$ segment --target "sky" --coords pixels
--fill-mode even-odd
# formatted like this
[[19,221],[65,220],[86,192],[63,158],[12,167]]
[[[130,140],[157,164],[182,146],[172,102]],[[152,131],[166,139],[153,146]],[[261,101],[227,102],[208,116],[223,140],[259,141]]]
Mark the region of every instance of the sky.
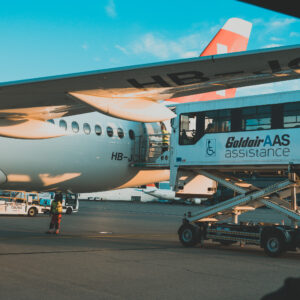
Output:
[[[134,65],[192,57],[198,56],[217,32],[230,17],[237,17],[252,22],[253,26],[247,50],[252,50],[280,46],[300,44],[300,19],[233,0],[198,1],[184,0],[153,0],[149,1],[123,0],[81,0],[63,1],[65,0],[24,1],[12,0],[1,3],[0,18],[0,82],[4,82],[55,75]],[[238,89],[237,96],[300,89],[300,80],[293,80],[287,82],[263,85]]]

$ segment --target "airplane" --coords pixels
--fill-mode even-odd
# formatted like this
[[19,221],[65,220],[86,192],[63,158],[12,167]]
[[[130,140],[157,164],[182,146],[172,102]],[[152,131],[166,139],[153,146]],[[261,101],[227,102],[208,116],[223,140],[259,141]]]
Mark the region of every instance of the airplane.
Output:
[[[94,71],[19,81],[0,83],[0,186],[2,190],[48,191],[83,193],[138,186],[169,179],[169,169],[151,169],[144,167],[130,167],[137,146],[143,146],[149,134],[161,133],[160,122],[172,119],[176,115],[162,101],[167,100],[180,102],[179,98],[189,97],[209,92],[219,92],[224,90],[239,87],[300,78],[300,66],[299,45],[242,52],[238,44],[246,45],[250,32],[250,23],[234,17],[228,21],[216,36],[206,50],[208,56],[112,69]],[[235,53],[214,54],[228,52],[229,48]]]
[[176,196],[176,192],[172,190],[168,182],[162,182],[154,184],[149,184],[144,188],[136,189],[147,195],[155,197],[157,200],[166,201],[169,203],[175,203],[194,204],[201,204],[202,202],[207,200],[207,198],[184,198],[178,197]]
[[[170,186],[169,186],[168,182],[159,182],[161,183],[152,184],[148,184],[144,187],[140,188],[139,190],[148,195],[150,195],[158,199],[163,200],[174,201],[178,201],[183,200],[180,198],[175,196],[175,191],[171,190]],[[164,185],[162,189],[161,185]],[[158,188],[157,186],[158,184]]]
[[271,1],[251,0],[238,0],[238,1],[257,6],[270,10],[289,15],[298,18],[300,18],[300,11],[297,9],[295,9],[294,2],[290,0],[282,2],[276,1]]
[[89,200],[102,201],[112,201],[133,202],[142,202],[140,203],[149,202],[153,202],[157,200],[157,198],[151,195],[150,195],[143,193],[142,189],[141,189],[133,187],[129,188],[126,188],[106,191],[87,193],[77,193],[79,201]]

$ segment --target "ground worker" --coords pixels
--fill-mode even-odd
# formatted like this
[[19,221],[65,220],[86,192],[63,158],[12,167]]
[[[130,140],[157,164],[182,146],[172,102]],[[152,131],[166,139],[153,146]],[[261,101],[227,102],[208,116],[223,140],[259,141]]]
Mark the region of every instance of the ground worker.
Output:
[[168,150],[169,148],[169,137],[170,135],[166,128],[165,124],[162,121],[161,123],[162,140],[162,153]]
[[[49,228],[50,229],[46,232],[49,233],[60,234],[60,226],[62,214],[62,194],[55,194],[55,197],[51,204],[50,211],[51,220]],[[54,229],[54,231],[50,231],[53,229]]]

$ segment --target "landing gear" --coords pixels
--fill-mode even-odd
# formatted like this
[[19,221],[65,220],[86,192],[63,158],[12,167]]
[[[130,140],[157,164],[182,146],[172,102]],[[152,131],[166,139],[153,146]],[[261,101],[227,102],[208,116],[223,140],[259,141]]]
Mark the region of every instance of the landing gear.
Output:
[[188,247],[192,247],[196,245],[200,240],[199,233],[199,228],[189,223],[185,223],[179,228],[178,232],[179,238],[183,246]]

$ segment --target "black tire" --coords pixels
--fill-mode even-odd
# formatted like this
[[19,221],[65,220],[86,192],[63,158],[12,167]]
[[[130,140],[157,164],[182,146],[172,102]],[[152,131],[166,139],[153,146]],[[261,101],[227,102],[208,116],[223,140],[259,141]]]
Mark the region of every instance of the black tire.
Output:
[[267,233],[265,238],[264,241],[263,247],[266,254],[271,257],[277,257],[281,255],[285,252],[285,240],[283,236],[280,232],[273,231],[268,233]]
[[186,224],[184,224],[179,228],[178,233],[180,241],[184,247],[192,247],[196,245],[199,241],[199,237],[198,228],[188,223]]
[[33,207],[31,207],[28,211],[28,216],[33,217],[37,215],[37,209]]
[[71,207],[68,207],[66,211],[66,214],[70,215],[71,213],[72,215],[72,211],[73,211]]

